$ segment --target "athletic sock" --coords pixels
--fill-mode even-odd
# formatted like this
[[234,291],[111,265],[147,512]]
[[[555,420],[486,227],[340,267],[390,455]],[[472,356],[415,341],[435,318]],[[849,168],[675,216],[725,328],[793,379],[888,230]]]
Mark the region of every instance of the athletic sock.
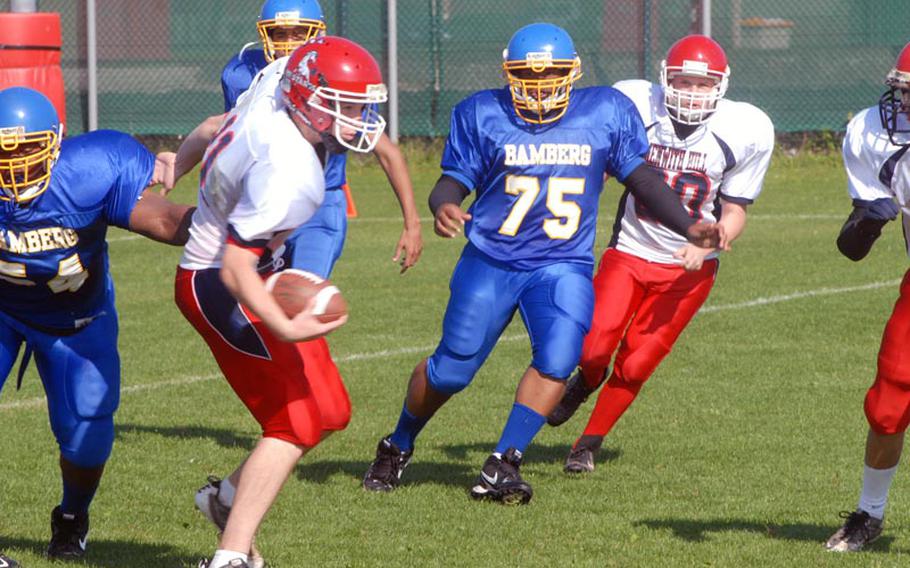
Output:
[[60,505],[62,513],[75,514],[84,514],[88,512],[90,505],[97,490],[97,484],[89,490],[78,486],[64,479],[63,482],[63,496]]
[[871,516],[877,519],[883,519],[890,486],[898,466],[896,465],[887,469],[875,469],[868,466],[864,466],[863,484],[862,493],[859,502],[858,508],[866,512]]
[[501,454],[512,448],[524,453],[527,447],[545,423],[547,418],[526,406],[515,402],[495,451]]
[[211,568],[220,568],[226,565],[231,561],[235,559],[240,559],[244,562],[248,562],[248,555],[246,554],[234,551],[222,549],[217,549],[209,565]]
[[391,441],[403,452],[409,451],[413,449],[415,439],[430,419],[426,418],[417,417],[408,411],[406,401],[403,406],[399,420],[395,430],[391,436]]

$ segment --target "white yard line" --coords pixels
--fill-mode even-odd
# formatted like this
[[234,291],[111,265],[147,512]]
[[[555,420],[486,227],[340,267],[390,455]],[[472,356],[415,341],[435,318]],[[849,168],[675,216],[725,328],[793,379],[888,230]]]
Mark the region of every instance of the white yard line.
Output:
[[[764,306],[801,299],[865,291],[898,286],[902,279],[894,280],[873,282],[868,284],[837,288],[821,288],[788,294],[764,297],[737,303],[704,306],[698,313],[702,314]],[[436,347],[436,343],[420,346],[416,346],[370,352],[364,352],[338,356],[334,358],[337,363],[383,359],[410,354],[428,354]],[[163,381],[123,387],[120,391],[124,394],[154,390],[171,386],[180,386],[217,379],[221,376],[219,372],[211,375],[190,376]],[[44,396],[16,401],[0,403],[0,411],[20,409],[41,408],[45,406]],[[526,339],[525,333],[501,336],[500,341],[509,342]]]

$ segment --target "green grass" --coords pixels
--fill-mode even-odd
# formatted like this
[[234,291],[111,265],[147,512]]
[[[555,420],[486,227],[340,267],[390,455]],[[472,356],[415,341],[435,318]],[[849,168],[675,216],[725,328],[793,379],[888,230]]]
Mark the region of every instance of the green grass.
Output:
[[[605,444],[596,473],[583,479],[564,476],[561,463],[583,424],[580,416],[558,429],[545,428],[529,451],[523,473],[536,492],[529,507],[509,508],[471,502],[466,491],[505,423],[517,380],[530,359],[520,323],[513,325],[470,387],[447,405],[423,432],[402,489],[390,495],[367,494],[358,486],[379,438],[394,428],[411,368],[437,342],[450,273],[463,242],[438,240],[425,222],[426,249],[418,267],[401,277],[390,257],[400,229],[397,206],[380,171],[371,162],[355,163],[349,172],[361,217],[351,222],[346,252],[333,277],[350,303],[351,321],[329,339],[355,405],[351,425],[304,458],[260,531],[259,545],[272,566],[598,566],[898,566],[910,552],[910,484],[905,470],[895,477],[884,538],[868,553],[847,557],[825,553],[820,544],[838,525],[837,511],[854,508],[860,487],[865,424],[861,402],[874,374],[879,337],[897,294],[896,283],[908,264],[898,226],[891,224],[867,260],[857,265],[839,256],[833,242],[850,205],[839,159],[825,156],[777,157],[744,235],[722,262],[718,282],[707,305],[714,309],[698,315]],[[115,450],[93,510],[87,567],[189,566],[215,549],[215,533],[193,508],[192,495],[209,474],[227,475],[257,440],[257,426],[219,375],[207,348],[173,306],[172,277],[180,251],[113,231],[110,249],[118,289],[124,386]],[[51,565],[41,557],[49,536],[48,517],[60,494],[56,447],[40,400],[42,388],[32,367],[19,393],[9,383],[1,396],[0,547],[29,568]],[[421,208],[439,171],[427,154],[414,158],[413,174]],[[611,183],[603,197],[597,254],[607,240],[620,188]],[[741,302],[823,289],[840,289],[884,282],[881,287],[803,297],[739,308]],[[195,193],[189,180],[181,185],[176,198],[191,201]]]

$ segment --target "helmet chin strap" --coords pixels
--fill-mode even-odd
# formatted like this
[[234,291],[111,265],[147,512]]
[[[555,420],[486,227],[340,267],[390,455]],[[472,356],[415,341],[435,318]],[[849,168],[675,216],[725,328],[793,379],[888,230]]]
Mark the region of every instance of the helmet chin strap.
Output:
[[333,154],[342,154],[347,152],[348,148],[341,144],[335,135],[328,131],[320,132],[321,140],[327,151]]

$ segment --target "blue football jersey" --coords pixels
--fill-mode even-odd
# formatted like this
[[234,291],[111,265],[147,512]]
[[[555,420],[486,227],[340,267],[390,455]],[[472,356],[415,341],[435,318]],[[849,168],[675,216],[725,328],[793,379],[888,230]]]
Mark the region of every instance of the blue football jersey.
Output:
[[155,158],[145,147],[127,134],[114,131],[97,131],[64,140],[47,191],[23,206],[7,201],[0,205],[0,311],[26,323],[69,332],[100,314],[113,293],[113,284],[109,271],[106,237],[107,226],[112,225],[128,229],[132,210],[150,181],[154,170]]
[[[228,112],[234,108],[240,95],[247,90],[258,73],[268,65],[262,49],[249,49],[245,47],[228,62],[223,69],[221,79],[225,112]],[[346,182],[346,154],[330,154],[324,169],[326,190],[340,189]]]
[[598,202],[606,173],[622,181],[643,162],[648,148],[646,133],[637,110],[627,97],[611,87],[591,87],[573,90],[567,111],[561,119],[551,124],[534,125],[521,120],[513,110],[511,96],[506,88],[479,92],[462,101],[453,109],[450,129],[441,164],[443,172],[477,192],[469,211],[473,217],[466,225],[466,234],[471,243],[490,257],[521,270],[529,270],[548,264],[565,261],[592,264]]

